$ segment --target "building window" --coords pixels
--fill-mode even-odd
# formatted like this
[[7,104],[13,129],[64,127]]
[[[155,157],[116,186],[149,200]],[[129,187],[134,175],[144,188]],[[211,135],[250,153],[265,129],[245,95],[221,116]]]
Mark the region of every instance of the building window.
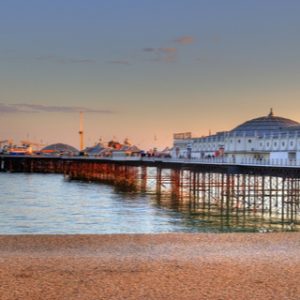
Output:
[[274,142],[274,147],[277,147],[277,142]]
[[290,146],[293,146],[294,144],[292,140],[290,143]]
[[238,143],[241,143],[241,141],[242,140],[238,139]]
[[267,147],[271,146],[270,145],[269,141],[268,143],[267,141]]
[[252,140],[250,139],[249,138],[248,143],[252,143]]
[[282,142],[282,146],[284,147],[285,146],[285,142]]

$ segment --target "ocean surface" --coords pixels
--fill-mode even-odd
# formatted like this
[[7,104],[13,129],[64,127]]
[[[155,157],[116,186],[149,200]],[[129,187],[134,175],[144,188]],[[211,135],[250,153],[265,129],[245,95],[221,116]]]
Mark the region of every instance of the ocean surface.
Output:
[[0,234],[100,234],[123,233],[151,233],[174,232],[211,232],[246,231],[264,231],[283,230],[278,224],[273,225],[255,216],[242,217],[221,214],[217,211],[205,211],[189,201],[172,197],[165,197],[161,195],[136,192],[132,193],[118,191],[113,186],[105,184],[67,180],[62,175],[44,174],[0,173]]

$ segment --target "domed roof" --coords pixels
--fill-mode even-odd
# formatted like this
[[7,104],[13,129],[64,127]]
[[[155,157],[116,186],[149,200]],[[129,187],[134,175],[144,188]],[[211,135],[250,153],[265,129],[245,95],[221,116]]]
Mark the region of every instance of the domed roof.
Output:
[[290,126],[285,129],[288,131],[293,131],[291,132],[300,131],[300,125],[298,124],[296,125]]
[[245,122],[231,130],[231,132],[238,132],[255,133],[253,132],[262,133],[267,133],[271,131],[276,131],[280,130],[285,129],[291,126],[300,125],[300,123],[297,122],[290,119],[285,118],[277,116],[274,116],[272,109],[271,108],[270,114],[266,116],[253,119]]
[[47,146],[42,149],[42,151],[47,151],[64,152],[70,152],[75,153],[80,152],[77,149],[69,145],[61,143],[55,143],[57,144],[52,144]]

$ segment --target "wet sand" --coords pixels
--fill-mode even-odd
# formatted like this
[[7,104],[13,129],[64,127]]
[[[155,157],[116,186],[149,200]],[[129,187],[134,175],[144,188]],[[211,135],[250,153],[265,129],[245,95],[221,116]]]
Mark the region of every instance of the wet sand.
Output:
[[264,234],[168,234],[146,235],[91,235],[45,236],[39,235],[17,236],[0,236],[0,299],[144,299],[300,299],[300,233],[268,233]]

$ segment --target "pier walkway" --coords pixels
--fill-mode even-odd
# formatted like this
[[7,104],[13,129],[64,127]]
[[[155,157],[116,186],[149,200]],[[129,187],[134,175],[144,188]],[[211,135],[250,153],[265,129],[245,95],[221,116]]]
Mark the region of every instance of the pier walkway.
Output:
[[34,173],[35,166],[43,166],[46,162],[52,164],[52,168],[59,169],[57,173],[63,173],[64,166],[73,162],[77,164],[81,162],[84,163],[112,164],[132,166],[144,166],[175,169],[181,168],[186,169],[232,173],[244,173],[267,174],[271,175],[300,177],[300,160],[284,160],[280,159],[268,160],[244,159],[238,162],[232,159],[226,158],[192,159],[166,158],[152,157],[96,157],[74,156],[58,156],[26,155],[0,155],[0,171],[33,171]]

